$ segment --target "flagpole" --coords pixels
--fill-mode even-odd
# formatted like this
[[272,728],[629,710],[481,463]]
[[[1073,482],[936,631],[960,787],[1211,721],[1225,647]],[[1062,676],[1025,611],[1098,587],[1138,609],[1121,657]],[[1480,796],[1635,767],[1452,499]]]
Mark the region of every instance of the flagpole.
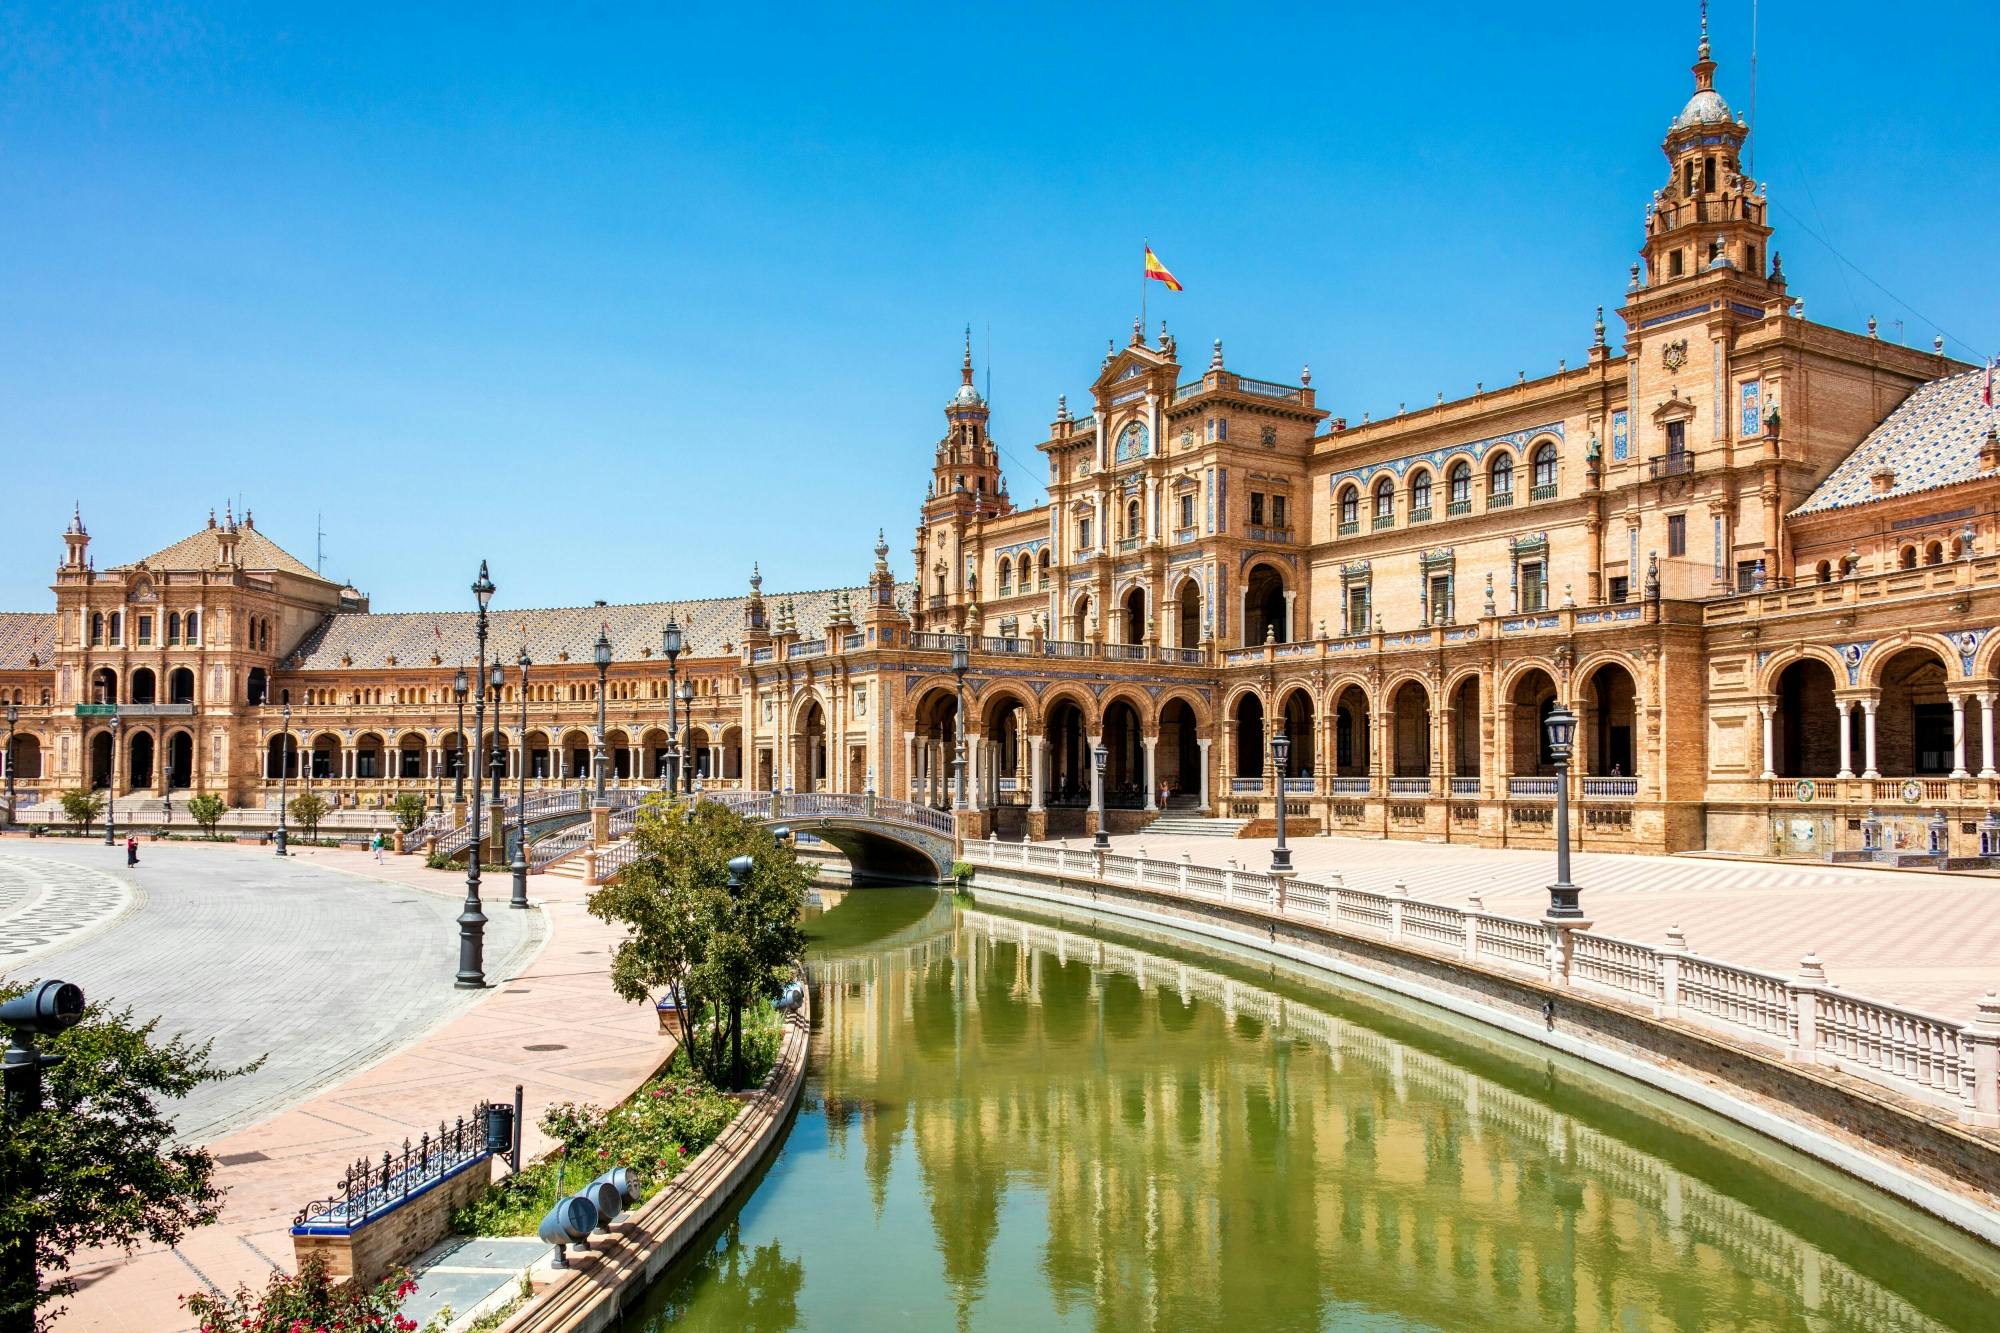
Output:
[[1143,338],[1147,315],[1148,283],[1150,279],[1146,269],[1145,260],[1145,255],[1150,253],[1149,238],[1142,238],[1142,299],[1141,334]]

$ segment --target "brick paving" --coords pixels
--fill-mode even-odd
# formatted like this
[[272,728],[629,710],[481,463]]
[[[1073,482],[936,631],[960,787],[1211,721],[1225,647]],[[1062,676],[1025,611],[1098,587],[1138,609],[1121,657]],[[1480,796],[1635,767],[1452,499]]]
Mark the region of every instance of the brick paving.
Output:
[[[505,877],[487,879],[489,990],[469,993],[452,989],[457,937],[449,924],[463,895],[462,877],[426,870],[417,858],[388,858],[378,867],[368,852],[319,850],[287,867],[265,848],[159,843],[142,847],[137,907],[72,948],[44,952],[27,971],[72,975],[94,948],[137,968],[148,961],[165,972],[194,973],[183,952],[202,932],[193,920],[203,895],[230,897],[229,885],[261,886],[269,915],[208,924],[217,951],[242,957],[243,965],[212,980],[219,1035],[254,1044],[283,1029],[287,1045],[311,1045],[320,1059],[349,1057],[334,1084],[308,1094],[296,1081],[266,1082],[260,1108],[198,1138],[227,1163],[218,1175],[230,1192],[223,1218],[171,1247],[80,1256],[73,1270],[83,1287],[57,1326],[67,1332],[187,1329],[177,1298],[203,1286],[260,1285],[274,1266],[291,1267],[290,1222],[302,1205],[329,1192],[347,1165],[467,1112],[480,1097],[503,1098],[524,1084],[527,1153],[547,1147],[533,1122],[555,1100],[613,1103],[639,1084],[671,1050],[649,1007],[629,1005],[610,992],[606,973],[614,932],[582,910],[583,886],[538,876],[530,884],[536,912],[509,913]],[[396,953],[394,971],[350,992],[333,989],[310,1037],[291,1031],[288,1009],[321,989],[324,960],[379,947]],[[378,1009],[403,1026],[390,1036],[359,1036],[347,1025]],[[116,994],[149,1013],[148,988],[135,979]],[[79,849],[36,843],[33,850],[70,862]],[[0,852],[27,854],[28,842],[7,841]]]
[[[1591,853],[1573,856],[1572,875],[1596,931],[1643,943],[1662,943],[1670,926],[1679,924],[1694,952],[1791,976],[1805,952],[1817,952],[1831,981],[1842,989],[1963,1021],[1973,1018],[1978,997],[2000,986],[2000,876],[1694,857]],[[1290,840],[1294,864],[1304,878],[1322,880],[1339,871],[1348,886],[1383,893],[1401,879],[1414,897],[1461,907],[1476,892],[1488,910],[1524,918],[1541,914],[1553,874],[1553,853],[1330,836]],[[1176,861],[1184,850],[1198,864],[1266,869],[1274,840],[1148,836],[1144,832],[1112,837],[1115,849]],[[1085,848],[1089,839],[1073,838],[1068,845]]]

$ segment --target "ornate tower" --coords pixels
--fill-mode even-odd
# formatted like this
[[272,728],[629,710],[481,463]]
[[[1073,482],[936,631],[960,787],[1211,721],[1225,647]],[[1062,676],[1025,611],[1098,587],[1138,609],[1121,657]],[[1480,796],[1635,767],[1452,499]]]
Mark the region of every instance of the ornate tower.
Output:
[[79,503],[73,512],[72,522],[63,534],[67,553],[63,570],[81,573],[88,568],[88,555],[89,535],[81,519]]
[[947,433],[936,445],[932,483],[923,506],[915,550],[918,592],[915,605],[921,627],[934,630],[953,626],[967,605],[978,601],[975,570],[979,551],[978,530],[985,520],[1012,512],[996,449],[988,433],[989,407],[975,387],[968,325],[961,369],[961,384],[946,405]]

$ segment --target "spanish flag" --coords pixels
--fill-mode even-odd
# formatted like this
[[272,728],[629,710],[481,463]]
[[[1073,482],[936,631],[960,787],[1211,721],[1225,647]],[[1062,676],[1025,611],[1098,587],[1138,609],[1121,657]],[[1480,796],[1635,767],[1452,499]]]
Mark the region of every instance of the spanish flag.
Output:
[[1144,250],[1144,276],[1149,279],[1161,281],[1171,290],[1177,292],[1183,290],[1182,285],[1160,261],[1148,244]]

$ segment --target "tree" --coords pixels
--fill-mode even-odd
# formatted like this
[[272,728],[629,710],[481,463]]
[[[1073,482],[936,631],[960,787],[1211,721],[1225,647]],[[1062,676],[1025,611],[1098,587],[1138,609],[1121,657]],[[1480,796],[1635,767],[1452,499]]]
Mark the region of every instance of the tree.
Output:
[[395,796],[390,805],[390,809],[395,818],[398,829],[406,835],[412,832],[425,821],[427,813],[427,804],[421,794],[406,792]]
[[187,811],[207,837],[213,838],[219,821],[229,808],[223,797],[211,793],[198,793],[187,800]]
[[[76,1026],[40,1042],[43,1052],[62,1058],[46,1068],[42,1109],[22,1116],[10,1108],[0,1127],[0,1246],[34,1233],[34,1288],[5,1272],[0,1277],[0,1323],[7,1324],[33,1310],[36,1329],[48,1328],[60,1310],[49,1305],[76,1289],[67,1272],[70,1257],[83,1248],[116,1245],[130,1251],[140,1243],[175,1245],[188,1230],[216,1219],[224,1193],[214,1180],[215,1162],[206,1150],[174,1142],[175,1128],[159,1103],[256,1068],[224,1069],[212,1064],[209,1043],[194,1043],[179,1035],[159,1039],[155,1021],[137,1022],[130,1011],[91,1005]],[[20,993],[22,985],[0,984],[0,1000]]]
[[94,789],[76,788],[62,792],[60,799],[65,817],[75,825],[79,834],[86,832],[90,824],[96,821],[104,808],[105,798],[103,791]]
[[[730,1041],[742,1005],[778,995],[805,943],[800,925],[810,873],[772,834],[718,803],[649,797],[634,829],[638,855],[615,881],[592,892],[587,905],[592,914],[628,928],[612,959],[612,987],[627,1000],[642,1001],[663,990],[673,1003],[682,1045],[694,1067],[719,1082],[739,1068]],[[745,853],[754,861],[738,894],[729,891],[727,861]]]
[[316,838],[319,824],[329,810],[328,803],[315,792],[307,791],[290,801],[288,808],[291,819],[300,825],[309,841]]

